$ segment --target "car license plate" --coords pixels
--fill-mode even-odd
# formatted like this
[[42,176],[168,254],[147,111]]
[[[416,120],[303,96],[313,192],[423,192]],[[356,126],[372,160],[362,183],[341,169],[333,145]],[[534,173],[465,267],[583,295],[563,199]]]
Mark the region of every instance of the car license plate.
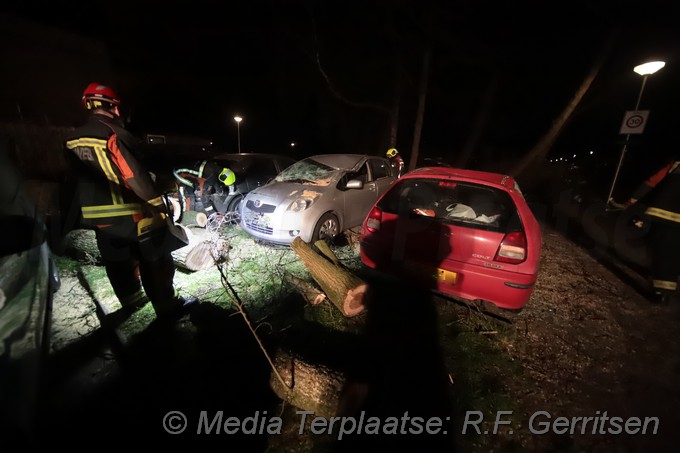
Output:
[[404,264],[405,271],[406,270],[421,280],[427,283],[431,283],[435,282],[440,284],[443,283],[451,285],[455,285],[457,278],[457,273],[443,269],[424,265],[417,263],[412,263],[408,262]]
[[268,215],[265,214],[261,214],[255,218],[254,221],[257,227],[264,228],[271,228],[271,220]]
[[455,272],[450,271],[442,269],[437,269],[438,275],[438,282],[441,283],[445,283],[451,285],[452,285],[456,284],[457,278],[457,273]]
[[256,228],[271,228],[271,220],[269,216],[265,214],[259,213],[250,213],[245,216],[246,223]]

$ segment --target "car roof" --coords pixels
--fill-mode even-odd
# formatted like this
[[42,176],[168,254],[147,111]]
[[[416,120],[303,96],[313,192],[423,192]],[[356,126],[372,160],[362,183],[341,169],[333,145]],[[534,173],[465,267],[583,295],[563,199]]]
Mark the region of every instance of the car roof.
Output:
[[457,168],[453,167],[435,166],[431,167],[424,167],[416,169],[403,176],[403,178],[409,177],[428,177],[432,178],[436,177],[463,178],[469,180],[506,187],[511,190],[515,188],[515,181],[513,177],[505,174],[490,172]]
[[323,164],[336,169],[353,169],[362,160],[373,156],[371,156],[364,154],[323,154],[319,155],[309,156],[308,159],[312,159]]
[[298,160],[292,157],[284,155],[269,153],[221,153],[210,157],[210,159],[215,160],[224,160],[237,161],[257,159],[284,159],[293,162]]

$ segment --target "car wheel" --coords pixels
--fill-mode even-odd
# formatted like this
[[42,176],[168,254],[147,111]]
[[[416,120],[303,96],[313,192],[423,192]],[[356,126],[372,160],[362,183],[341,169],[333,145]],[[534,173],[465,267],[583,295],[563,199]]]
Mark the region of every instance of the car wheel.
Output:
[[226,212],[226,217],[231,224],[238,224],[240,221],[240,208],[242,203],[243,197],[242,195],[238,195],[230,202]]
[[242,195],[237,195],[229,204],[227,211],[230,212],[239,212],[241,203],[243,199]]
[[332,242],[335,237],[340,233],[340,225],[336,216],[331,213],[325,213],[319,220],[316,225],[312,238],[312,244],[319,240],[323,240],[327,242]]

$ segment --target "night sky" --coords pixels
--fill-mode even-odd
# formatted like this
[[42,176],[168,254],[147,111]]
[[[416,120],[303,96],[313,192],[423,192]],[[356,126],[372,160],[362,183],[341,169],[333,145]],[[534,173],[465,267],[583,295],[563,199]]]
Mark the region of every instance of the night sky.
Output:
[[[62,28],[103,41],[108,47],[114,71],[114,83],[122,96],[134,132],[159,132],[205,136],[227,151],[236,151],[236,113],[245,118],[240,127],[243,151],[290,152],[290,141],[297,142],[297,153],[350,152],[381,153],[389,141],[388,109],[400,98],[398,147],[407,157],[411,144],[424,53],[430,48],[432,55],[421,149],[424,156],[454,158],[467,143],[481,115],[485,119],[475,149],[475,163],[522,154],[535,144],[566,105],[597,60],[602,59],[601,71],[552,150],[555,156],[594,150],[605,159],[615,159],[621,146],[620,124],[625,111],[633,109],[643,79],[631,70],[635,65],[653,59],[666,60],[666,67],[648,79],[640,109],[652,110],[645,135],[636,138],[636,149],[649,155],[677,147],[675,135],[680,99],[680,16],[673,2],[601,2],[576,0],[568,2],[426,1],[251,1],[217,2],[71,2],[62,6],[54,2],[16,1],[2,7],[7,12],[53,27]],[[321,68],[333,86],[335,94],[323,76]]]

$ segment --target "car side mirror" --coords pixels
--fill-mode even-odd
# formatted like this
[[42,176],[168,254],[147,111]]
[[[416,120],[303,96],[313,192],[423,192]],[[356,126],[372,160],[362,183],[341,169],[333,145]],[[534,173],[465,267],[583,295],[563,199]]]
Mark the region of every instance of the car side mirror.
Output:
[[346,184],[346,188],[349,189],[362,189],[364,185],[362,181],[357,179],[351,179],[353,180],[349,180]]

